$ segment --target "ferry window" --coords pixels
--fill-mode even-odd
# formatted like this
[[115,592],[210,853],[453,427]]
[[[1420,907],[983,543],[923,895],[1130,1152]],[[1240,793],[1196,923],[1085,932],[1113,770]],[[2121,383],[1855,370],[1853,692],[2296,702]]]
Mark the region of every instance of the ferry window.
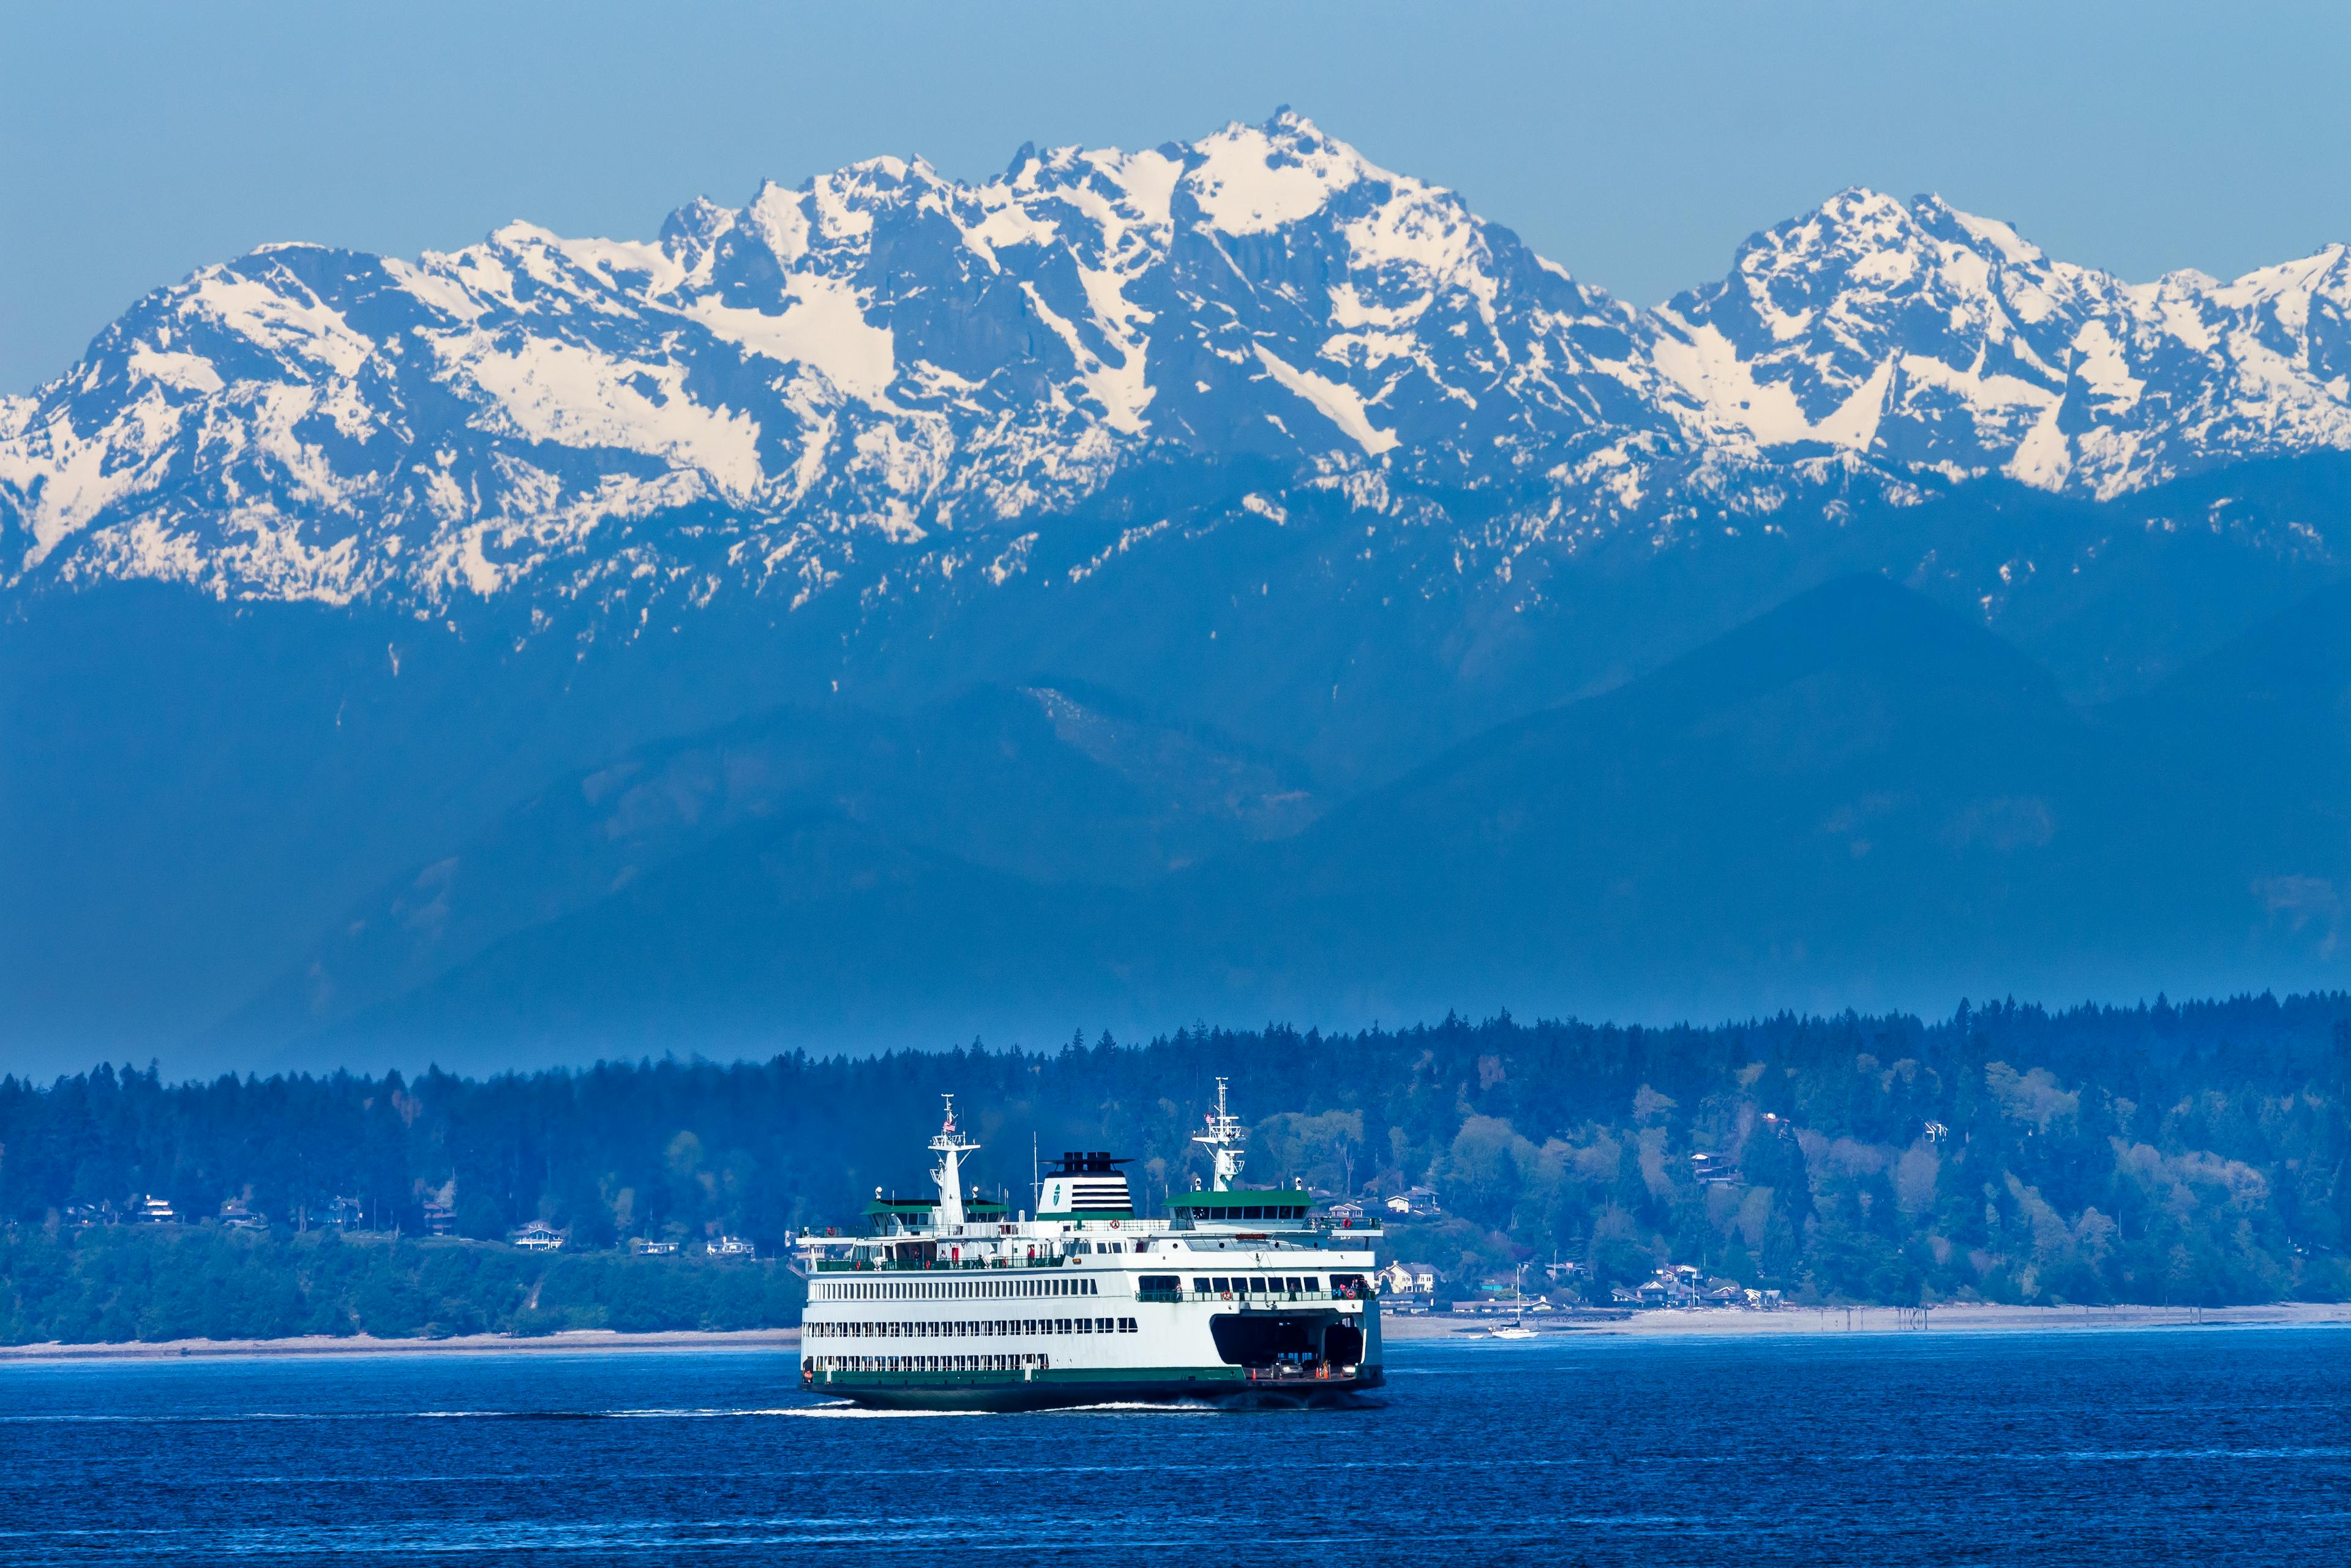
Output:
[[1294,1292],[1301,1291],[1303,1288],[1301,1279],[1294,1277],[1290,1277],[1286,1280],[1286,1284],[1289,1291]]
[[1249,1281],[1249,1289],[1256,1293],[1264,1293],[1267,1289],[1265,1279],[1252,1276]]
[[1193,1281],[1193,1289],[1195,1292],[1205,1294],[1209,1292],[1212,1288],[1211,1281],[1207,1278],[1195,1277]]
[[1217,1292],[1226,1292],[1231,1289],[1231,1281],[1226,1277],[1214,1277],[1211,1282],[1213,1290]]

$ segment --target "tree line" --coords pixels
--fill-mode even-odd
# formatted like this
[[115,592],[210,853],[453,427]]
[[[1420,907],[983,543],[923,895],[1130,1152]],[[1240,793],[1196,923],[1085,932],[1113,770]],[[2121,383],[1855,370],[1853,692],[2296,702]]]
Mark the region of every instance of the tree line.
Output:
[[257,1339],[364,1333],[387,1338],[493,1333],[530,1336],[584,1327],[632,1332],[753,1329],[794,1323],[805,1297],[799,1281],[778,1262],[716,1262],[685,1255],[656,1259],[613,1254],[535,1254],[460,1241],[415,1241],[378,1236],[348,1239],[335,1229],[258,1237],[207,1227],[58,1228],[19,1226],[0,1233],[0,1343]]
[[567,1229],[574,1255],[636,1238],[745,1234],[769,1254],[798,1228],[854,1225],[875,1190],[922,1193],[944,1092],[986,1148],[969,1168],[982,1185],[1029,1207],[1033,1149],[1117,1151],[1147,1205],[1207,1173],[1190,1137],[1222,1076],[1252,1127],[1247,1178],[1375,1197],[1416,1185],[1436,1188],[1439,1213],[1390,1225],[1387,1251],[1437,1266],[1461,1291],[1529,1261],[1582,1263],[1575,1288],[1600,1295],[1668,1262],[1818,1301],[2210,1302],[2351,1297],[2343,1246],[2351,1228],[2351,995],[2333,994],[2121,1007],[1961,1006],[1951,1017],[1785,1015],[1712,1027],[1647,1028],[1501,1018],[1347,1032],[1186,1028],[1138,1045],[1077,1036],[1058,1051],[966,1049],[729,1063],[652,1059],[475,1080],[444,1073],[287,1075],[168,1082],[155,1071],[105,1066],[46,1083],[0,1077],[0,1221],[68,1254],[92,1241],[67,1219],[73,1207],[154,1192],[193,1220],[236,1198],[273,1219],[275,1248],[335,1197],[357,1197],[377,1228],[416,1237],[427,1201],[452,1207],[460,1235],[491,1242],[534,1218]]

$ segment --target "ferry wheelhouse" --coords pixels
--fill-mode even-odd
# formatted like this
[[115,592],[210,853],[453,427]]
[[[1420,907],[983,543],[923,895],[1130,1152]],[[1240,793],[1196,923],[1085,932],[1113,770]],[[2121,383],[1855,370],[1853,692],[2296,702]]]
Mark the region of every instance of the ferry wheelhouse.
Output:
[[933,1138],[935,1197],[902,1199],[874,1196],[862,1237],[801,1237],[794,1263],[810,1283],[800,1360],[803,1387],[872,1406],[919,1408],[1028,1408],[1130,1400],[1228,1399],[1330,1404],[1383,1381],[1374,1275],[1378,1224],[1317,1218],[1302,1190],[1239,1187],[1242,1135],[1219,1080],[1217,1108],[1195,1140],[1213,1154],[1213,1186],[1171,1197],[1165,1218],[1139,1218],[1122,1161],[1102,1152],[1068,1152],[1042,1177],[1034,1218],[965,1191],[962,1161],[978,1148],[958,1127],[951,1095],[941,1132]]

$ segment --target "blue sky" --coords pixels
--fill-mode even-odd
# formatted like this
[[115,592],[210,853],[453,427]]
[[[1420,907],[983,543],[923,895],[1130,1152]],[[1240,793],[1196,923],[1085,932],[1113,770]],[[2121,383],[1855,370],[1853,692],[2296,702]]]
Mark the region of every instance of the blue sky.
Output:
[[2351,159],[2340,107],[2351,7],[2310,5],[1810,4],[1149,5],[17,5],[0,16],[0,392],[23,392],[63,371],[91,335],[140,293],[269,239],[307,239],[398,254],[457,246],[517,216],[569,234],[650,236],[668,210],[697,193],[739,203],[763,176],[792,181],[875,152],[921,153],[952,175],[985,177],[1023,142],[1137,145],[1186,138],[1290,103],[1385,165],[1451,185],[1579,276],[1643,305],[1724,271],[1739,239],[1851,183],[1941,193],[1963,207],[2011,220],[2054,254],[2145,278],[2183,265],[2227,275],[2351,235]]

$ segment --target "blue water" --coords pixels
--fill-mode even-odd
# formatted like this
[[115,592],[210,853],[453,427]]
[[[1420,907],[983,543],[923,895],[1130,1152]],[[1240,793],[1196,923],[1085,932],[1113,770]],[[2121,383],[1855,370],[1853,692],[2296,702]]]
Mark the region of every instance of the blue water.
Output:
[[1667,1341],[1596,1338],[1392,1343],[1391,1385],[1377,1406],[1332,1412],[1110,1409],[1029,1415],[865,1415],[791,1392],[791,1356],[774,1351],[0,1365],[0,1563],[83,1563],[260,1555],[282,1562],[941,1561],[939,1554],[1106,1564],[1578,1563],[2325,1563],[2351,1562],[2351,1330],[2187,1328],[2031,1335],[1899,1334]]

